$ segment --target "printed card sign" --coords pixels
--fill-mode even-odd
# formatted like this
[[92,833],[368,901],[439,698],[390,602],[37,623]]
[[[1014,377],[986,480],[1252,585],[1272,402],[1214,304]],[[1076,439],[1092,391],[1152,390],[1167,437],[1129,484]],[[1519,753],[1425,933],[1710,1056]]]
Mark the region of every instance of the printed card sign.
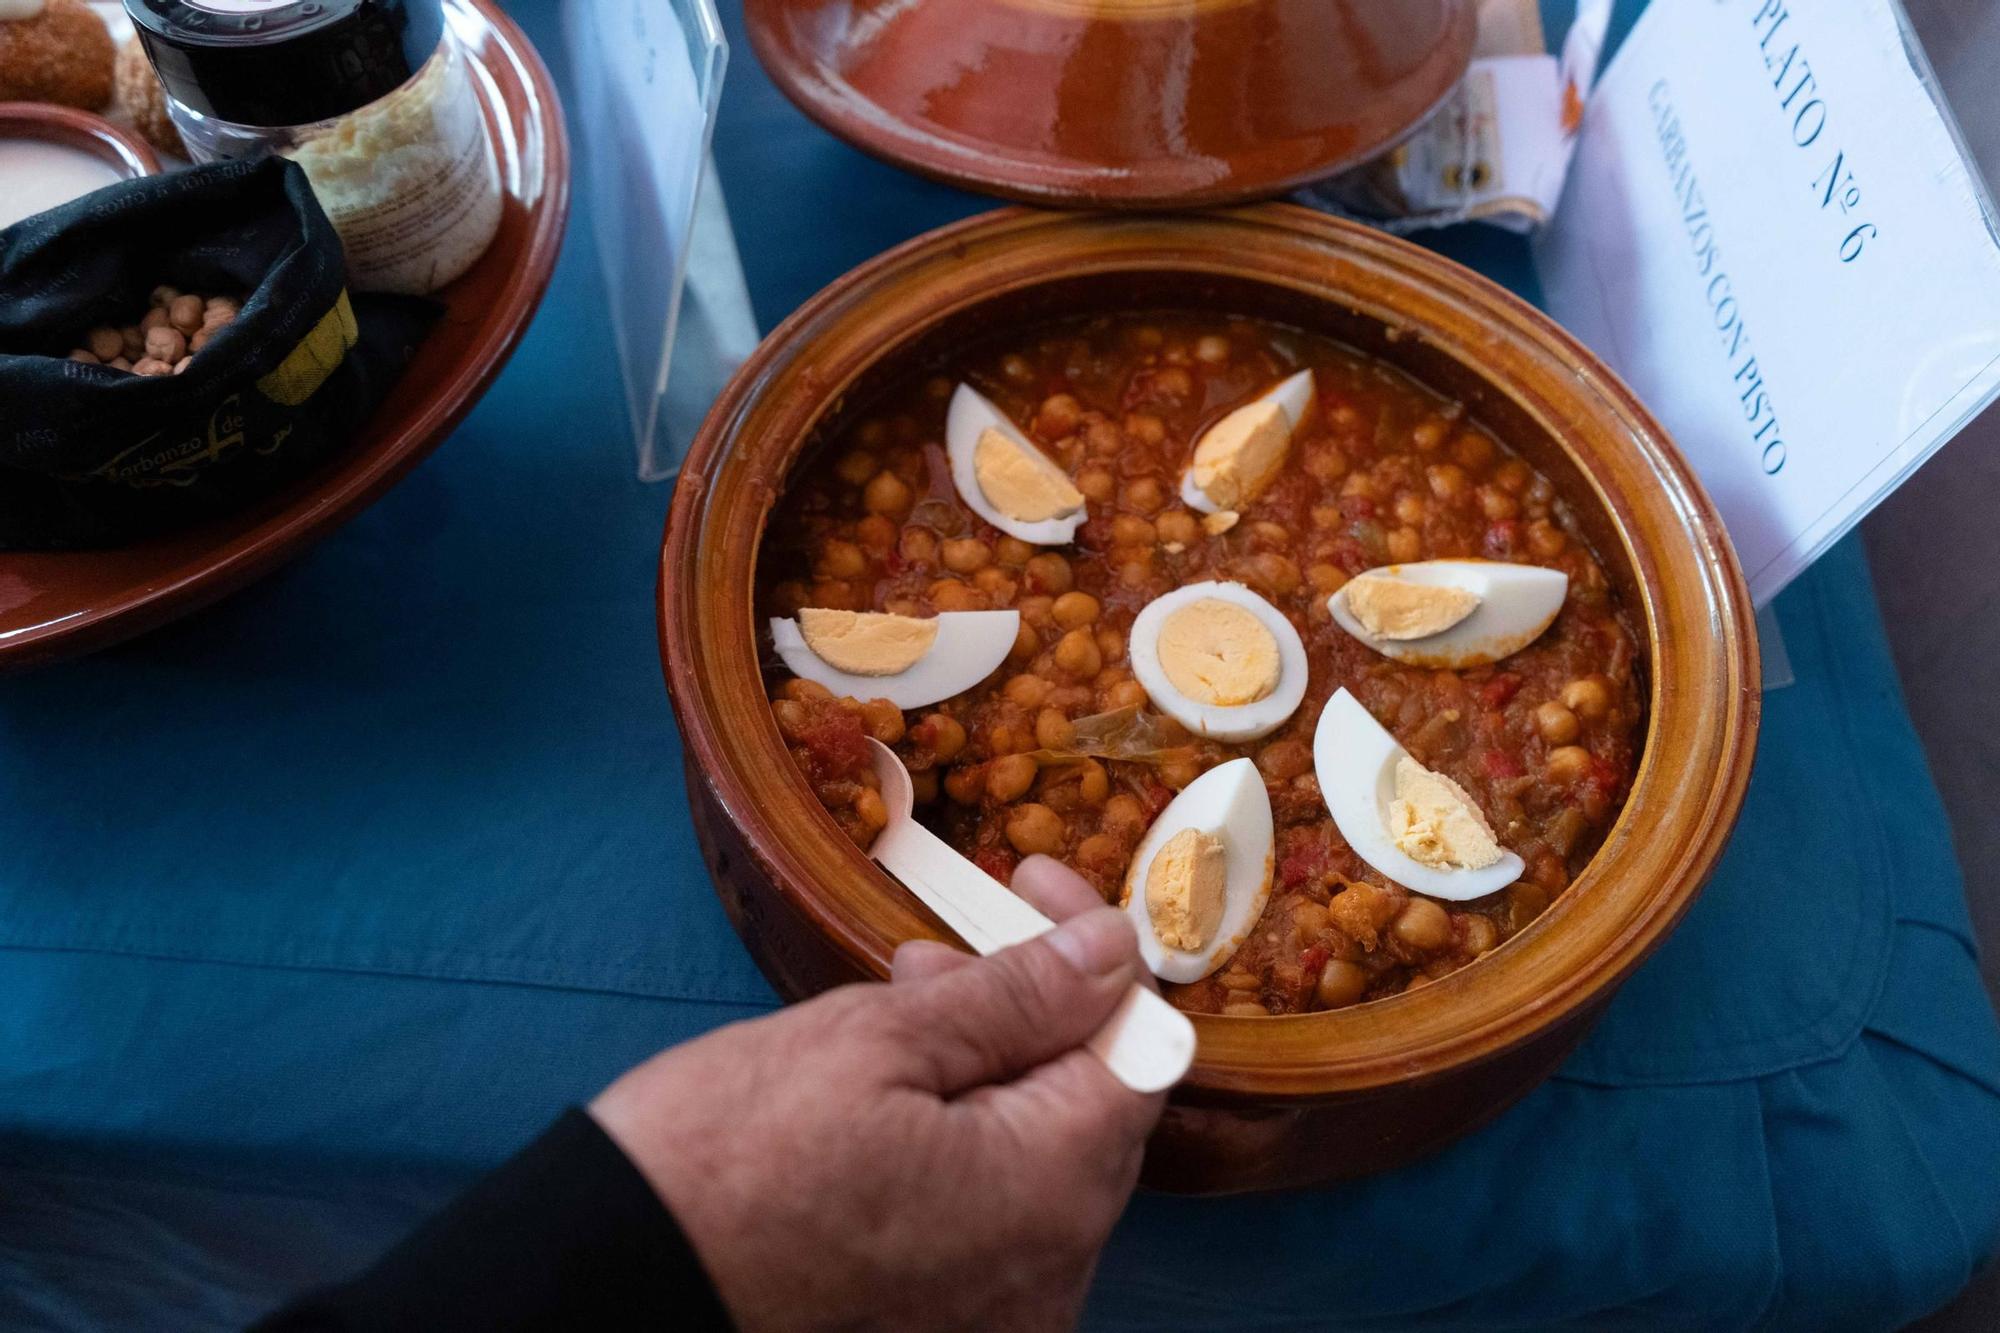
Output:
[[1606,357],[1670,430],[1718,503],[1761,606],[2000,392],[2000,251],[1990,206],[1891,0],[1676,0],[1649,5],[1589,99],[1576,158],[1556,218],[1537,235],[1536,256],[1550,312]]

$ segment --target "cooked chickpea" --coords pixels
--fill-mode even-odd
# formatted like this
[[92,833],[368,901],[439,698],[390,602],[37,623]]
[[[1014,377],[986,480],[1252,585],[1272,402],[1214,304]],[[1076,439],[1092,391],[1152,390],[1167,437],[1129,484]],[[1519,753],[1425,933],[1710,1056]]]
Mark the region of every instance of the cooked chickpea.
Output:
[[1058,440],[1073,434],[1081,422],[1082,410],[1078,400],[1071,394],[1059,393],[1047,397],[1039,407],[1034,424],[1035,432],[1045,440]]
[[1018,582],[999,567],[989,566],[976,571],[972,577],[973,586],[985,595],[991,605],[1004,608],[1012,603],[1019,588]]
[[1161,444],[1165,438],[1165,424],[1157,415],[1146,413],[1129,413],[1123,419],[1123,429],[1126,435],[1139,444],[1153,446]]
[[1259,545],[1282,551],[1291,545],[1291,532],[1281,524],[1268,521],[1259,521],[1249,525],[1246,531]]
[[1315,985],[1315,998],[1322,1008],[1330,1009],[1344,1007],[1358,1002],[1366,991],[1369,979],[1366,971],[1356,963],[1344,960],[1334,959],[1325,964]]
[[1482,515],[1488,520],[1499,521],[1516,517],[1520,511],[1518,501],[1507,491],[1499,486],[1490,484],[1478,486],[1476,494]]
[[1386,549],[1390,560],[1396,563],[1409,563],[1417,561],[1422,553],[1422,538],[1415,528],[1404,526],[1391,530],[1386,536]]
[[1526,462],[1520,459],[1506,459],[1494,470],[1493,481],[1500,488],[1511,495],[1518,496],[1528,487],[1533,477],[1532,470]]
[[1109,470],[1099,467],[1088,467],[1081,471],[1076,479],[1077,488],[1089,501],[1101,504],[1109,502],[1116,495],[1116,478]]
[[1033,591],[1059,595],[1069,590],[1073,585],[1074,574],[1068,562],[1062,555],[1051,552],[1044,552],[1031,556],[1025,563],[1025,572],[1029,586]]
[[1538,557],[1546,559],[1559,555],[1567,548],[1568,542],[1566,535],[1551,521],[1544,519],[1536,519],[1528,525],[1526,533],[1530,550]]
[[1461,918],[1464,936],[1464,946],[1468,954],[1476,957],[1494,948],[1498,942],[1498,928],[1488,916],[1467,913]]
[[1107,798],[1100,820],[1101,827],[1110,830],[1123,830],[1135,833],[1145,822],[1143,808],[1137,798],[1127,793],[1120,793]]
[[1566,684],[1561,691],[1561,702],[1581,719],[1589,721],[1601,720],[1609,713],[1611,702],[1610,689],[1601,677],[1592,676],[1576,679]]
[[848,579],[857,578],[866,573],[869,567],[868,557],[855,543],[834,538],[824,544],[814,570],[818,577]]
[[1156,528],[1152,522],[1136,515],[1120,514],[1113,519],[1111,527],[1112,540],[1119,545],[1136,546],[1149,545],[1156,540]]
[[1001,536],[998,541],[995,549],[999,563],[1012,568],[1022,567],[1035,554],[1035,548],[1029,543],[1011,536]]
[[1442,417],[1433,415],[1420,422],[1411,431],[1411,442],[1420,452],[1433,452],[1445,442],[1451,428],[1450,422]]
[[916,738],[919,744],[927,744],[933,754],[941,761],[949,761],[960,753],[966,742],[966,733],[962,724],[948,714],[933,713],[926,716],[918,725],[922,733]]
[[936,536],[928,529],[912,527],[903,531],[898,544],[900,553],[905,561],[914,566],[923,567],[935,564],[938,554],[938,542]]
[[1054,655],[1056,665],[1073,676],[1083,678],[1095,676],[1102,666],[1102,655],[1094,636],[1087,630],[1081,628],[1067,632],[1055,646]]
[[1016,851],[1024,855],[1040,854],[1051,855],[1061,851],[1068,831],[1061,816],[1044,804],[1030,802],[1017,806],[1008,815],[1005,828],[1007,838]]
[[1329,595],[1338,591],[1348,580],[1348,575],[1336,566],[1326,563],[1317,563],[1307,568],[1306,575],[1318,594]]
[[1045,595],[1032,595],[1019,600],[1016,607],[1025,623],[1038,628],[1051,622],[1053,618],[1053,607],[1055,599]]
[[1104,626],[1097,629],[1095,633],[1096,641],[1102,658],[1106,663],[1111,662],[1123,656],[1125,645],[1124,636],[1117,630]]
[[1034,376],[1033,366],[1026,358],[1018,354],[1008,354],[1001,362],[1001,373],[1005,378],[1018,384],[1026,383],[1032,380]]
[[867,483],[863,497],[864,504],[869,511],[892,517],[899,517],[908,511],[913,501],[913,494],[910,486],[892,472],[883,470]]
[[1100,613],[1100,604],[1093,595],[1079,591],[1069,591],[1056,598],[1052,607],[1052,615],[1056,624],[1066,630],[1081,628],[1094,624]]
[[1260,1017],[1269,1015],[1269,1010],[1260,1002],[1253,999],[1232,999],[1222,1007],[1222,1015],[1236,1017]]
[[1315,529],[1327,530],[1340,527],[1345,521],[1340,509],[1332,505],[1319,505],[1312,508],[1309,516],[1311,524]]
[[1003,694],[1010,701],[1025,709],[1040,708],[1048,695],[1051,685],[1050,681],[1031,673],[1024,673],[1010,678],[1003,688]]
[[1037,766],[1033,759],[1022,753],[1009,753],[993,759],[987,766],[985,786],[986,794],[996,801],[1004,803],[1016,800],[1028,791],[1036,776]]
[[855,541],[872,553],[883,553],[896,543],[899,533],[895,524],[882,516],[870,514],[858,521],[855,526]]
[[1099,833],[1087,837],[1080,842],[1073,853],[1079,868],[1110,876],[1123,867],[1127,854],[1123,842],[1115,836]]
[[1277,595],[1284,596],[1296,591],[1301,581],[1301,576],[1297,565],[1290,559],[1274,552],[1261,552],[1251,557],[1250,563],[1253,580]]
[[1043,707],[1037,715],[1036,724],[1036,741],[1041,748],[1055,750],[1066,749],[1074,740],[1075,728],[1061,711],[1051,707]]
[[1115,456],[1122,450],[1124,443],[1123,434],[1116,425],[1102,418],[1097,418],[1087,422],[1083,432],[1086,445],[1092,455],[1108,458]]
[[1428,505],[1423,495],[1415,491],[1405,491],[1398,494],[1393,509],[1394,517],[1402,524],[1412,526],[1422,524],[1428,509]]
[[809,700],[823,700],[832,698],[831,691],[816,682],[801,678],[790,679],[781,689],[786,698],[802,702]]
[[878,791],[864,787],[855,800],[853,808],[864,829],[872,831],[881,829],[886,825],[888,817],[886,805]]
[[836,474],[846,483],[853,486],[863,486],[878,472],[878,461],[874,455],[866,450],[856,449],[845,454],[836,465]]
[[1087,804],[1095,805],[1105,802],[1109,794],[1109,776],[1107,770],[1094,760],[1086,760],[1079,768],[1077,788],[1079,797]]
[[1336,481],[1345,475],[1348,469],[1348,462],[1344,454],[1338,447],[1328,443],[1321,443],[1310,447],[1304,452],[1302,464],[1307,474],[1316,480],[1325,483]]
[[1231,355],[1231,347],[1228,338],[1217,335],[1205,335],[1197,339],[1193,351],[1195,359],[1208,365],[1220,365],[1227,362]]
[[934,582],[930,587],[928,595],[933,606],[940,612],[981,610],[986,608],[986,597],[981,593],[957,579],[945,579]]
[[958,538],[945,541],[942,551],[943,561],[946,568],[956,573],[972,573],[986,567],[992,560],[993,552],[984,542],[976,538]]
[[1489,466],[1496,454],[1496,449],[1492,441],[1484,435],[1475,431],[1468,430],[1458,436],[1452,446],[1452,456],[1459,465],[1470,472],[1478,472]]
[[1395,919],[1393,930],[1397,938],[1412,949],[1428,953],[1441,950],[1452,941],[1453,935],[1449,915],[1443,907],[1428,898],[1412,897]]
[[1177,543],[1185,547],[1193,544],[1199,539],[1201,532],[1199,522],[1193,514],[1183,509],[1174,509],[1160,515],[1155,524],[1158,538],[1163,542]]
[[1300,944],[1309,945],[1319,933],[1325,929],[1328,923],[1328,914],[1324,905],[1306,899],[1293,905],[1292,913],[1295,933]]
[[1176,758],[1158,766],[1158,776],[1164,784],[1176,790],[1183,789],[1201,775],[1201,770],[1197,761],[1192,758]]
[[1592,758],[1588,749],[1575,745],[1565,745],[1550,751],[1545,762],[1546,773],[1550,779],[1559,783],[1572,783],[1578,781],[1588,773],[1592,765]]
[[1126,506],[1149,514],[1159,509],[1166,499],[1159,480],[1149,476],[1142,476],[1127,483],[1124,489],[1123,499]]
[[1026,662],[1032,659],[1039,653],[1041,646],[1040,636],[1035,626],[1024,619],[1017,628],[1016,639],[1009,655],[1010,660],[1019,663]]
[[1314,764],[1310,748],[1302,741],[1291,737],[1267,743],[1256,756],[1257,766],[1267,777],[1275,781],[1287,781],[1310,770]]
[[1436,499],[1449,503],[1456,501],[1467,493],[1468,481],[1464,470],[1456,465],[1447,463],[1432,465],[1426,469],[1426,481]]
[[786,739],[795,741],[800,739],[807,725],[808,714],[804,704],[790,699],[781,698],[773,701],[772,707],[773,715],[782,734]]
[[1136,680],[1126,679],[1112,685],[1103,692],[1102,705],[1107,711],[1131,707],[1143,707],[1149,700],[1143,687]]
[[1506,890],[1510,926],[1515,933],[1526,927],[1547,908],[1549,901],[1549,892],[1538,885],[1520,880]]
[[1580,728],[1578,718],[1572,710],[1560,702],[1552,700],[1540,705],[1535,712],[1535,720],[1538,731],[1544,741],[1553,746],[1566,745],[1577,738]]
[[861,703],[861,715],[865,729],[872,738],[887,745],[893,745],[903,739],[905,732],[905,725],[902,713],[898,706],[888,700],[878,698]]
[[945,775],[943,784],[946,795],[960,805],[973,805],[977,803],[985,789],[985,771],[977,766],[963,766],[950,769]]

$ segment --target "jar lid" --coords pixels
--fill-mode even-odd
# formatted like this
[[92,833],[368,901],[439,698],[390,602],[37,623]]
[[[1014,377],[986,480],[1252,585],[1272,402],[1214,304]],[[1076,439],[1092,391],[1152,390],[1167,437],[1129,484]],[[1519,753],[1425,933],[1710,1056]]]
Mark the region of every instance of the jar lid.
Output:
[[170,97],[197,113],[239,124],[267,127],[298,125],[335,118],[374,101],[407,82],[435,52],[443,31],[441,0],[123,0],[138,37]]
[[1140,208],[1209,205],[1273,196],[1371,159],[1394,145],[1441,103],[1467,69],[1477,29],[1472,0],[804,0],[743,0],[751,45],[778,86],[819,123],[868,152],[949,183],[1045,206]]

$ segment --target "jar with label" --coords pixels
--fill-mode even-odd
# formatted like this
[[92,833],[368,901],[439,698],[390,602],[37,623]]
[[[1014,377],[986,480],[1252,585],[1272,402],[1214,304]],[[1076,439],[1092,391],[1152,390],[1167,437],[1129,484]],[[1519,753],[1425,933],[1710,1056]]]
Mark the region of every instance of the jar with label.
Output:
[[441,0],[125,0],[126,9],[166,91],[168,112],[196,161],[246,157],[273,151],[299,162],[344,245],[350,283],[358,290],[427,293],[465,273],[491,243],[502,214],[502,194],[486,119],[459,43],[444,20]]

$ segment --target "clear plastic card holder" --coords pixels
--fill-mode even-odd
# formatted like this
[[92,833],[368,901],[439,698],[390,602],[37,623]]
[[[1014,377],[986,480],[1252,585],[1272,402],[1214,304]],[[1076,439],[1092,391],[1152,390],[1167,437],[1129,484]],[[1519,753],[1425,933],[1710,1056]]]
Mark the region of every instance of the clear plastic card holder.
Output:
[[655,480],[672,475],[688,443],[691,423],[666,391],[680,324],[686,370],[707,381],[727,354],[686,326],[697,321],[683,315],[683,290],[695,241],[697,210],[715,221],[703,227],[702,249],[726,246],[730,266],[735,252],[718,199],[702,209],[708,149],[727,56],[726,42],[712,0],[562,0],[563,37],[572,73],[571,113],[578,164],[577,185],[588,204],[606,289],[605,310],[611,325],[642,479]]

